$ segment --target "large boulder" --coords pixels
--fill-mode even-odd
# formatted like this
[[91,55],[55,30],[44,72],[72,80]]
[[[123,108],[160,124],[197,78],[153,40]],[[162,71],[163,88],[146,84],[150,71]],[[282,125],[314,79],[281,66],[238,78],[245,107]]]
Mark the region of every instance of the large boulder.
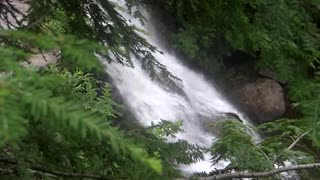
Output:
[[262,78],[257,80],[254,82],[246,84],[242,87],[236,90],[232,93],[235,100],[239,106],[239,108],[246,112],[253,121],[259,124],[268,122],[280,117],[286,112],[286,103],[283,90],[281,86],[277,81],[269,79]]
[[273,71],[270,69],[267,68],[259,70],[258,74],[263,77],[266,78],[274,80],[281,84],[286,84],[287,82],[283,80]]

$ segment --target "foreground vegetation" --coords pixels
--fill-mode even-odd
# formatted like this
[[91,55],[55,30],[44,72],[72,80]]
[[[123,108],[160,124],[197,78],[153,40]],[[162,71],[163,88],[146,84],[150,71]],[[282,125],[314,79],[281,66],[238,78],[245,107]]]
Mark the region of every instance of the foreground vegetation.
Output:
[[[203,158],[204,148],[181,141],[168,143],[165,139],[180,131],[181,123],[172,123],[165,121],[147,128],[125,129],[114,125],[122,118],[115,110],[116,105],[110,95],[110,85],[95,80],[103,71],[103,66],[97,56],[107,61],[115,61],[131,67],[130,54],[136,56],[153,77],[157,71],[171,79],[175,77],[152,57],[151,52],[157,50],[135,32],[136,27],[129,26],[119,13],[122,9],[117,4],[104,0],[75,0],[67,1],[33,0],[29,2],[31,8],[22,21],[13,19],[21,13],[6,0],[0,6],[0,18],[6,22],[0,32],[0,117],[0,143],[1,147],[0,162],[2,176],[29,179],[79,178],[96,179],[171,179],[181,177],[177,164],[189,164]],[[174,19],[179,30],[174,35],[176,47],[197,64],[209,71],[216,72],[223,56],[239,50],[255,58],[257,68],[267,67],[273,69],[287,85],[289,98],[303,115],[294,119],[283,119],[259,126],[257,130],[266,136],[259,142],[255,141],[245,126],[237,121],[226,121],[216,125],[222,129],[219,138],[210,149],[213,165],[223,159],[231,162],[223,172],[259,172],[272,171],[275,167],[281,167],[287,162],[294,164],[318,163],[319,157],[319,90],[319,44],[318,24],[320,2],[308,0],[254,1],[219,0],[213,1],[177,0],[159,1],[155,0],[144,2],[133,0],[127,0],[127,10],[142,21],[144,20],[138,9],[132,7],[139,5],[159,6]],[[58,52],[58,63],[37,69],[22,64],[28,61],[32,54]],[[310,179],[318,177],[318,170],[298,171],[303,178]],[[13,17],[10,22],[6,20],[8,12]],[[272,179],[281,178],[271,173]],[[312,168],[319,166],[313,164]]]

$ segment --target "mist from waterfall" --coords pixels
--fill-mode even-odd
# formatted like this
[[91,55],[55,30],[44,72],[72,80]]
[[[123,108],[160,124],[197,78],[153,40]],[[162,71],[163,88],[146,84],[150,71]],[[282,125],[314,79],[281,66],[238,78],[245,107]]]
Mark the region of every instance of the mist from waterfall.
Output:
[[[141,23],[124,12],[121,13],[127,20],[127,21],[144,30],[147,34],[141,33],[149,42],[163,52],[163,54],[157,52],[153,53],[156,59],[162,64],[174,75],[182,80],[176,83],[183,92],[183,94],[170,89],[170,86],[165,87],[164,85],[152,79],[149,75],[141,66],[140,62],[132,56],[134,68],[124,66],[118,63],[108,63],[106,69],[117,89],[123,98],[127,106],[141,124],[145,126],[151,125],[151,122],[158,122],[162,119],[170,121],[174,121],[183,120],[183,132],[178,134],[176,138],[186,140],[190,143],[196,144],[207,147],[210,147],[214,140],[214,135],[203,130],[202,122],[204,118],[214,122],[225,115],[223,113],[236,113],[244,122],[246,118],[231,105],[202,74],[194,71],[181,63],[182,61],[173,54],[166,50],[160,42],[161,37],[157,37],[156,29],[152,24],[151,19],[146,12],[147,21],[145,26],[142,26]],[[218,167],[212,167],[210,161],[210,156],[208,153],[205,160],[186,166],[181,166],[182,170],[187,173],[198,172],[208,172]],[[220,165],[225,167],[225,162]]]

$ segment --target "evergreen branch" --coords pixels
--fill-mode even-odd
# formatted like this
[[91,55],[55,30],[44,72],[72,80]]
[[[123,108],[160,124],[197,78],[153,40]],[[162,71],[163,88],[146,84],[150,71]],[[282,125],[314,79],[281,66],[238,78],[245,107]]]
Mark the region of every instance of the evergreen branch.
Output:
[[223,179],[242,178],[259,178],[271,176],[277,174],[284,172],[292,171],[296,170],[309,169],[313,169],[318,168],[320,167],[320,163],[315,163],[311,164],[307,164],[297,165],[280,168],[279,168],[264,172],[243,172],[229,173],[216,175],[207,177],[199,178],[199,180],[219,180]]
[[[33,171],[35,171],[52,175],[67,178],[84,178],[97,179],[106,180],[111,179],[113,178],[109,177],[98,175],[91,174],[77,173],[78,172],[74,173],[65,172],[61,171],[51,170],[42,166],[36,165],[31,165],[29,169]],[[18,165],[19,163],[18,161],[5,158],[0,158],[0,162],[5,164],[9,164]]]
[[265,152],[258,146],[255,144],[254,144],[257,149],[262,153],[269,162],[271,162],[269,158]]
[[42,17],[35,21],[25,27],[25,29],[30,29],[35,26],[43,22],[44,19],[48,17],[45,16],[42,16]]

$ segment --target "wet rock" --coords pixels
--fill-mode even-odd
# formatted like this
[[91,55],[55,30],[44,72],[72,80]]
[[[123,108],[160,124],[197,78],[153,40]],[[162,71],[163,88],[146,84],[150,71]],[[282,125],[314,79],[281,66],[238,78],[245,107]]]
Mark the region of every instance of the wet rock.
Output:
[[228,113],[222,113],[216,116],[212,116],[198,115],[201,122],[202,128],[206,131],[211,133],[215,135],[218,135],[221,131],[222,130],[217,127],[217,123],[218,123],[225,120],[237,120],[241,122],[243,122],[237,114],[230,112],[226,112]]
[[169,92],[175,93],[180,95],[186,99],[188,102],[189,100],[189,99],[184,90],[183,91],[183,86],[178,80],[174,80],[170,78],[162,77],[158,76],[154,78],[155,82],[156,80],[162,88]]
[[271,69],[265,68],[266,69],[262,69],[258,72],[260,76],[274,80],[280,83],[281,84],[286,84],[286,81],[283,80],[279,78],[277,74],[273,71]]
[[255,122],[259,124],[268,122],[276,119],[282,116],[286,111],[286,103],[283,90],[281,86],[277,81],[269,79],[261,78],[254,82],[245,84],[244,86],[236,90],[232,93],[233,95],[234,101],[236,101],[240,109],[247,113],[251,119]]
[[228,113],[223,113],[225,114],[227,118],[225,119],[230,119],[231,120],[232,119],[237,120],[241,122],[243,122],[237,114],[230,112],[226,112]]

